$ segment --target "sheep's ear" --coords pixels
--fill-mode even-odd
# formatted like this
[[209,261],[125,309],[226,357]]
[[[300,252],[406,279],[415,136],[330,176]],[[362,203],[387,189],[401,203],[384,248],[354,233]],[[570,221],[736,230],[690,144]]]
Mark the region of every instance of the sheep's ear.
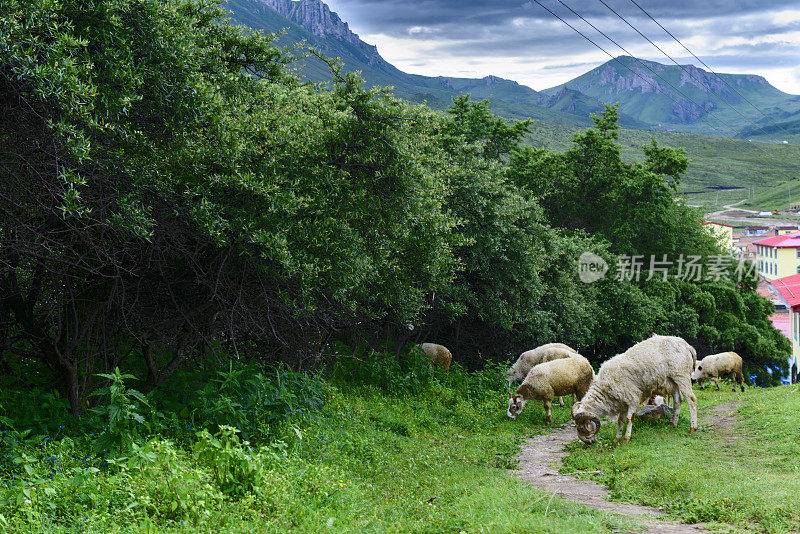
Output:
[[581,407],[581,405],[580,401],[574,403],[571,410],[571,414],[573,418],[573,420]]

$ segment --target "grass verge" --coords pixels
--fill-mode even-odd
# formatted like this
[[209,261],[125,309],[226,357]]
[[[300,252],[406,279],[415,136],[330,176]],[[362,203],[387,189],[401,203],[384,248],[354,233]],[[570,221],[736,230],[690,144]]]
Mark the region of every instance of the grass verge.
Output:
[[[678,430],[669,428],[666,422],[635,422],[632,440],[625,445],[615,446],[610,445],[616,431],[616,424],[604,424],[601,433],[602,445],[589,448],[575,442],[567,448],[571,453],[564,461],[563,472],[573,472],[578,475],[600,471],[593,479],[609,487],[614,500],[663,507],[670,516],[689,523],[709,522],[718,526],[731,525],[737,529],[770,532],[787,532],[800,530],[800,436],[796,415],[800,409],[800,396],[795,385],[773,388],[748,388],[745,393],[707,389],[697,391],[701,427],[695,435],[688,435],[688,409],[683,410]],[[713,423],[720,414],[714,411],[714,405],[741,403],[732,408],[737,418]]]

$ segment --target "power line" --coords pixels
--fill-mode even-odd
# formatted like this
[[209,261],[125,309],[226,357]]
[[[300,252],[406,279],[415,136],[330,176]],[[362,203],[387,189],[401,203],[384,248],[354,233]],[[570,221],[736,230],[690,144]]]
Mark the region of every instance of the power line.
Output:
[[[660,90],[656,84],[647,79],[639,73],[631,68],[594,41],[586,35],[547,7],[538,0],[533,0],[533,1],[567,26],[603,52],[620,65],[628,69],[635,75],[642,79],[646,83],[653,87],[658,92]],[[669,95],[665,95],[671,100],[691,113],[693,112]],[[718,132],[723,136],[725,136],[723,132],[722,132],[712,124],[708,123],[711,128]]]
[[[597,0],[601,3],[613,13],[621,20],[668,58],[683,71],[694,79],[712,94],[714,94],[710,87],[707,86],[703,81],[698,78],[689,70],[680,64],[665,51],[616,11],[603,0]],[[769,135],[756,123],[744,115],[720,95],[715,95],[742,118],[749,122],[758,129],[762,131],[765,135]]]
[[[583,21],[618,47],[635,60],[679,94],[692,103],[699,109],[704,109],[700,105],[678,89],[654,70],[647,65],[644,61],[636,57],[624,47],[618,43],[613,39],[566,4],[561,0],[556,0],[562,5]],[[732,131],[735,137],[739,131],[709,111],[708,115],[714,118]],[[709,121],[702,117],[699,112],[693,112],[696,117],[701,119],[711,125]],[[680,106],[691,113],[692,111],[684,106]],[[673,102],[680,104],[678,101],[673,99]],[[658,90],[657,86],[653,85]]]
[[631,0],[631,2],[673,39],[685,50],[719,79],[727,86],[752,107],[767,119],[774,125],[788,134],[791,134],[781,126],[737,90],[701,59],[690,50],[676,37],[634,0]]

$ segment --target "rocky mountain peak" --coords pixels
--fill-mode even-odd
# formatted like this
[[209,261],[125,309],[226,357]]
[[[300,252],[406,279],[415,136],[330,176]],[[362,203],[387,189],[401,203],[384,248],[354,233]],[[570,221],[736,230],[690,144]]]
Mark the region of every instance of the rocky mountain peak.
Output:
[[260,0],[264,4],[272,8],[280,14],[298,24],[310,32],[320,37],[331,37],[357,45],[361,42],[358,36],[349,29],[348,23],[345,22],[321,0]]

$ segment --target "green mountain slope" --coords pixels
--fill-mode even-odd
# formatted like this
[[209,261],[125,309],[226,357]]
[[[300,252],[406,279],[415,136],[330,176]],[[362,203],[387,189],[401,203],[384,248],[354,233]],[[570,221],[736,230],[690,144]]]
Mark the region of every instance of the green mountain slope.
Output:
[[783,121],[779,120],[773,122],[766,119],[758,122],[759,128],[754,127],[746,128],[739,132],[738,137],[756,140],[777,140],[795,143],[800,143],[800,112],[796,112],[793,117]]
[[[303,4],[319,9],[319,14],[306,23],[290,0],[230,0],[226,6],[231,12],[233,20],[242,25],[269,33],[279,34],[278,43],[288,46],[303,42],[320,50],[327,56],[341,58],[346,71],[360,71],[367,84],[384,87],[391,86],[397,96],[413,102],[424,102],[435,109],[442,109],[450,105],[453,95],[470,93],[474,99],[490,99],[492,111],[507,118],[531,118],[564,125],[579,126],[591,126],[589,115],[602,109],[602,103],[586,96],[570,110],[568,105],[550,104],[551,98],[517,82],[493,76],[480,78],[432,77],[405,73],[383,59],[375,47],[363,42],[355,34],[341,35],[338,27],[333,27],[341,20],[320,0],[304,0]],[[299,61],[297,67],[304,76],[311,80],[322,81],[330,79],[327,68],[320,60],[313,58]],[[624,114],[619,121],[622,125],[633,128],[643,128],[647,125]],[[295,16],[300,22],[286,17],[274,9],[272,5]],[[318,19],[327,17],[330,28],[326,28]],[[337,34],[326,34],[326,30],[337,30]],[[317,34],[309,30],[316,23]]]
[[[763,126],[765,133],[758,130],[752,123],[772,125],[770,121],[750,105],[748,101],[766,113],[768,117],[776,122],[786,121],[800,113],[800,96],[786,94],[773,87],[762,76],[750,75],[720,74],[721,80],[711,73],[690,65],[681,67],[633,58],[628,56],[620,56],[566,83],[544,91],[547,95],[556,95],[565,88],[573,90],[605,103],[621,102],[620,111],[640,121],[668,131],[699,132],[743,137],[748,129],[754,128],[762,141],[779,141],[786,138],[787,134],[773,135]],[[800,135],[800,124],[789,121],[787,130]]]

